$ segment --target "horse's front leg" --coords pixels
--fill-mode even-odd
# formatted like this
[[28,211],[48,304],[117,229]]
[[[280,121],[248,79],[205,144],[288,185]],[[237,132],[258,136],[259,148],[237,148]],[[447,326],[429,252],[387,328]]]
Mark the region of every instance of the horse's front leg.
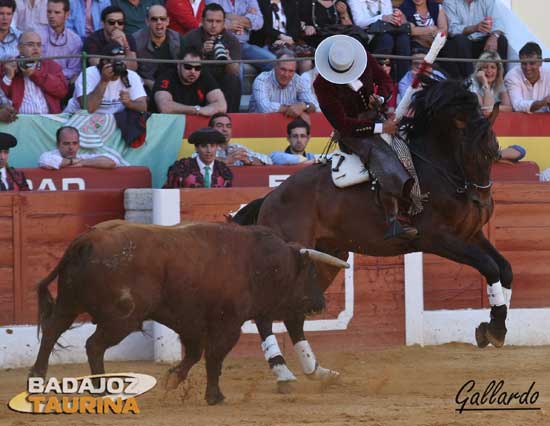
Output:
[[320,380],[327,384],[332,383],[336,383],[340,377],[340,373],[320,366],[314,354],[308,341],[305,339],[304,328],[305,317],[301,314],[297,314],[293,318],[285,320],[285,325],[292,342],[302,370],[308,379]]
[[[476,340],[479,347],[485,347],[489,342],[496,347],[503,346],[507,330],[505,324],[507,313],[506,300],[501,281],[501,273],[499,265],[493,257],[486,252],[490,243],[481,242],[480,238],[475,238],[471,241],[466,242],[451,234],[437,235],[437,246],[420,244],[420,250],[430,252],[457,262],[471,266],[478,270],[485,278],[487,282],[487,292],[491,310],[489,323],[481,323],[476,330]],[[511,277],[505,277],[507,286],[511,284]],[[424,241],[430,240],[425,237]]]
[[280,349],[276,337],[272,331],[272,321],[260,318],[255,320],[262,342],[261,347],[265,358],[268,363],[271,370],[277,378],[277,388],[280,393],[288,393],[292,391],[292,386],[291,384],[297,380],[295,376],[287,365]]

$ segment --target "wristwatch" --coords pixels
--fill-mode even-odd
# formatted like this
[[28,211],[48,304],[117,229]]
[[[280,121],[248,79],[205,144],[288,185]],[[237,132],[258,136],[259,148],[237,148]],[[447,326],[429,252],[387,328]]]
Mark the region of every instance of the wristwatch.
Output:
[[492,35],[496,37],[495,38],[499,39],[498,38],[500,37],[500,33],[496,32],[493,32]]
[[305,104],[305,111],[308,111],[310,109],[310,105],[312,104],[306,103]]
[[195,114],[198,115],[201,109],[202,108],[198,105],[196,105],[194,106]]

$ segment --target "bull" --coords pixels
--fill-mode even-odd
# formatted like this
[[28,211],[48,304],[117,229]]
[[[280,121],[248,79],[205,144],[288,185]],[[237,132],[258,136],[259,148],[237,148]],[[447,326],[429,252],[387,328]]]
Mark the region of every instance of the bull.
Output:
[[[264,226],[242,227],[229,224],[191,223],[169,227],[133,224],[117,220],[99,224],[77,237],[69,246],[57,266],[37,286],[39,315],[38,329],[42,334],[38,356],[30,372],[30,377],[45,377],[51,352],[62,333],[68,329],[79,314],[87,312],[98,327],[85,344],[91,374],[104,374],[104,353],[108,348],[117,344],[132,332],[141,330],[143,321],[149,319],[162,323],[178,334],[185,349],[184,358],[178,366],[170,370],[166,384],[168,389],[174,389],[186,378],[190,369],[205,353],[207,380],[205,399],[211,405],[223,401],[224,397],[219,387],[219,379],[224,359],[239,339],[242,324],[249,319],[285,320],[295,315],[320,311],[324,308],[324,297],[316,282],[316,262],[322,262],[341,267],[350,266],[339,259],[286,242]],[[55,302],[48,287],[59,276],[57,296]]]

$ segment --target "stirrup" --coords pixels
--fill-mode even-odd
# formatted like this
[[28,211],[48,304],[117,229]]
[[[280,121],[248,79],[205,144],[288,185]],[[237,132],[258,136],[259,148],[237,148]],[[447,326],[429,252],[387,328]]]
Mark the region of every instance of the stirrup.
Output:
[[384,236],[384,240],[395,238],[399,238],[411,240],[417,238],[419,234],[417,228],[409,225],[402,225],[398,220],[394,219],[390,223],[387,231]]

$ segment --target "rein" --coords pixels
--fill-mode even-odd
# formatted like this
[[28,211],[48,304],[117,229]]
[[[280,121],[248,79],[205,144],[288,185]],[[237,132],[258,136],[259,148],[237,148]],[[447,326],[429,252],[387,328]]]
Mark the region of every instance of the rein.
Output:
[[491,189],[493,182],[489,180],[488,184],[484,185],[478,184],[467,180],[456,175],[452,174],[445,170],[441,167],[435,164],[429,159],[424,156],[418,152],[410,148],[411,154],[429,165],[434,169],[454,187],[457,194],[465,194],[469,190],[487,191]]

